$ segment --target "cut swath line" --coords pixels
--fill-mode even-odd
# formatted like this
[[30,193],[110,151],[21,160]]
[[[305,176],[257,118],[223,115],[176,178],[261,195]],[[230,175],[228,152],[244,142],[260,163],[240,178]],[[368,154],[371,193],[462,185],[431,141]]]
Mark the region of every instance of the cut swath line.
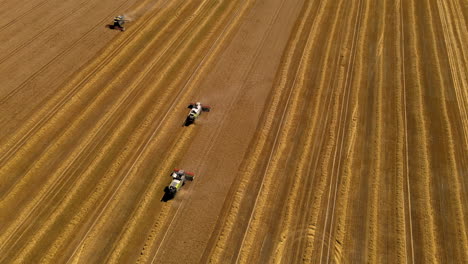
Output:
[[410,244],[411,254],[409,254],[411,257],[411,263],[415,264],[414,253],[413,230],[412,218],[411,197],[409,175],[409,168],[408,145],[408,136],[407,113],[406,85],[405,72],[405,41],[404,34],[405,36],[404,25],[403,0],[399,2],[400,7],[401,41],[401,54],[402,62],[401,60],[402,68],[402,81],[403,105],[404,117],[405,151],[405,156],[406,162],[405,166],[406,170],[405,171],[407,191],[408,196],[407,198],[409,219],[410,239]]
[[[331,244],[331,240],[333,229],[333,223],[335,212],[336,199],[338,187],[338,180],[341,164],[341,158],[338,158],[338,162],[335,174],[335,164],[337,157],[341,157],[344,143],[344,133],[345,131],[344,126],[347,120],[349,107],[350,89],[352,74],[354,70],[354,64],[357,50],[356,46],[362,20],[363,8],[363,1],[361,0],[358,4],[356,20],[353,32],[353,36],[351,44],[351,55],[345,78],[343,97],[338,126],[338,139],[341,138],[341,142],[339,150],[336,146],[332,164],[331,179],[332,183],[334,174],[335,181],[333,199],[333,204],[331,210],[331,216],[328,241],[328,245],[325,264],[329,262],[329,255]],[[326,231],[328,212],[329,206],[327,203],[327,211],[325,221],[325,228],[323,232],[322,243],[321,251],[323,249]],[[322,263],[322,251],[320,261]],[[344,117],[344,121],[340,120]],[[329,196],[332,190],[329,191]],[[346,106],[344,105],[346,100]],[[331,188],[332,184],[329,184]]]

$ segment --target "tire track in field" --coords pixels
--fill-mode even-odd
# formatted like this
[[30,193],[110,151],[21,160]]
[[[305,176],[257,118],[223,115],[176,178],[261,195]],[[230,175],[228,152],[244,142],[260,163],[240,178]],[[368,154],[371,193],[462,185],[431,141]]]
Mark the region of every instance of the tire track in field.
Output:
[[[103,126],[97,126],[99,128]],[[120,107],[115,107],[118,109]],[[48,192],[49,194],[52,190]],[[36,203],[39,204],[40,204],[40,202]],[[112,116],[112,115],[111,114],[111,116]],[[80,153],[81,153],[81,152],[80,151]],[[31,211],[31,210],[30,209],[30,211]]]
[[[468,84],[466,73],[468,68],[466,54],[466,40],[468,37],[466,26],[466,21],[463,15],[460,11],[461,7],[457,1],[451,1],[447,3],[436,1],[438,9],[438,15],[441,21],[443,38],[448,59],[448,68],[451,74],[451,81],[453,84],[453,88],[458,109],[457,115],[448,115],[453,120],[461,120],[458,122],[466,144],[457,144],[457,147],[462,149],[465,154],[468,149],[468,141],[467,136],[468,132],[468,114],[467,110],[468,100],[468,92],[466,88]],[[467,209],[466,205],[467,201],[463,194],[463,190],[466,190],[464,178],[457,173],[458,177],[452,181],[457,183],[455,187],[457,194],[456,203],[460,205],[457,218],[464,219],[460,217]],[[457,167],[467,167],[465,155],[453,155],[459,157],[457,161],[460,163]],[[466,235],[461,234],[461,239],[466,241],[459,244],[467,246]],[[462,225],[457,219],[458,225],[466,227],[465,220]],[[458,168],[458,171],[463,171],[463,168]]]
[[[442,26],[442,30],[445,48],[449,62],[449,68],[457,105],[460,118],[453,118],[453,120],[459,119],[459,122],[462,129],[463,136],[465,140],[465,144],[458,145],[462,148],[464,153],[468,152],[468,113],[467,109],[468,101],[468,93],[467,89],[468,85],[467,75],[465,74],[468,70],[468,60],[465,50],[468,48],[464,40],[468,38],[468,32],[466,26],[466,21],[464,18],[463,13],[460,13],[460,8],[459,4],[456,0],[454,7],[452,0],[448,4],[452,4],[452,17],[445,2],[436,1],[439,8],[438,12]],[[465,153],[459,160],[462,166],[466,167],[466,155]],[[464,179],[460,177],[459,181],[463,190],[467,190]],[[467,203],[466,198],[462,205]],[[456,23],[460,21],[462,23]]]
[[[354,37],[354,30],[347,31],[345,26],[353,25],[353,19],[352,14],[357,13],[355,5],[351,5],[348,15],[339,28],[338,35],[339,40],[338,50],[341,58],[336,58],[334,72],[333,76],[334,80],[329,83],[330,88],[332,91],[331,99],[326,111],[331,113],[331,121],[327,119],[323,126],[324,133],[321,137],[322,142],[320,148],[326,147],[318,153],[320,154],[315,161],[313,170],[315,177],[318,176],[317,181],[314,185],[315,192],[311,210],[307,215],[308,222],[303,223],[307,231],[306,239],[302,255],[302,259],[306,261],[312,261],[314,255],[318,256],[317,242],[320,241],[320,250],[322,250],[322,246],[325,242],[326,229],[327,221],[323,218],[324,223],[322,231],[319,230],[324,203],[323,199],[326,192],[326,185],[328,182],[328,178],[330,178],[330,187],[332,183],[332,177],[327,177],[330,169],[330,162],[334,146],[337,144],[337,121],[339,117],[339,110],[340,102],[344,102],[345,93],[339,89],[346,80],[346,75],[349,69],[345,67],[345,58],[349,57],[351,59],[353,54],[351,50],[345,45],[349,42],[349,38]],[[341,7],[342,10],[348,10],[346,7]],[[312,166],[312,159],[308,167]],[[295,253],[300,255],[300,252]],[[354,28],[356,26],[354,21]],[[328,133],[327,137],[324,136]]]
[[[308,234],[307,212],[308,210],[307,203],[311,198],[312,192],[302,190],[310,188],[315,178],[313,173],[311,173],[313,161],[316,160],[314,171],[316,170],[318,159],[312,159],[318,155],[323,146],[326,129],[320,130],[319,135],[315,137],[314,132],[319,127],[323,127],[327,124],[334,92],[329,90],[336,86],[332,86],[333,81],[327,79],[327,75],[322,74],[319,78],[318,85],[318,93],[313,99],[313,104],[315,106],[306,112],[305,116],[313,116],[309,123],[309,127],[304,128],[304,131],[310,131],[305,140],[304,145],[300,147],[302,152],[299,156],[300,158],[297,163],[295,174],[297,177],[292,187],[287,203],[286,212],[286,216],[282,223],[280,241],[275,251],[275,255],[273,259],[274,263],[284,262],[286,248],[297,248],[289,261],[295,262],[298,259],[306,260],[298,256],[302,256],[304,247],[303,242],[304,232]],[[328,68],[338,70],[338,63],[340,56],[336,56],[330,63],[334,41],[329,40],[325,52],[323,52],[325,65],[320,67],[328,70]],[[298,224],[294,225],[294,211],[305,212],[304,216],[300,217]],[[334,23],[330,30],[330,35],[333,36],[337,30],[337,23]],[[338,43],[343,43],[341,30],[337,33]],[[316,32],[319,24],[317,21],[314,25],[311,31]],[[325,111],[320,110],[320,101],[324,101]],[[316,42],[317,36],[310,36],[311,43]],[[311,68],[311,61],[307,68]],[[325,85],[328,80],[330,85]],[[336,50],[342,50],[339,46]],[[305,77],[305,70],[302,76]],[[326,114],[316,114],[324,112]],[[322,96],[326,99],[321,100]],[[295,240],[290,241],[291,237]],[[303,79],[300,83],[304,83]],[[294,245],[295,241],[298,245]]]
[[[401,143],[401,152],[404,152],[404,160],[402,162],[399,175],[404,174],[404,179],[398,176],[398,190],[402,190],[405,185],[406,187],[406,201],[408,209],[408,218],[404,212],[403,217],[405,226],[404,228],[400,227],[400,229],[405,231],[405,241],[404,245],[407,259],[411,256],[411,263],[414,263],[414,252],[413,223],[411,200],[411,190],[409,178],[409,163],[408,132],[408,113],[406,83],[406,69],[405,64],[406,60],[405,49],[406,44],[405,37],[405,13],[403,9],[403,1],[399,1],[399,5],[400,17],[399,15],[400,31],[400,47],[401,59],[400,63],[402,73],[400,82],[402,87],[401,96],[398,100],[398,102],[404,102],[398,106],[400,116],[404,117],[399,122],[402,126],[401,137],[405,139]],[[409,226],[410,240],[409,246],[412,254],[408,254],[407,236],[406,226]],[[404,201],[405,199],[405,190],[402,194]]]
[[[295,258],[307,261],[312,261],[314,245],[314,242],[321,233],[317,231],[320,209],[317,205],[323,204],[322,202],[326,181],[326,173],[322,172],[317,179],[319,161],[323,170],[329,166],[325,161],[321,161],[321,152],[324,146],[328,146],[325,151],[329,153],[324,157],[329,157],[335,136],[331,134],[333,130],[328,131],[328,126],[332,126],[334,121],[329,125],[329,114],[338,111],[333,109],[339,105],[331,102],[340,102],[340,93],[337,88],[342,86],[344,70],[345,70],[344,59],[349,56],[349,51],[344,44],[348,42],[349,31],[346,31],[346,38],[344,35],[345,27],[341,26],[337,32],[338,44],[335,48],[340,56],[336,56],[334,63],[331,67],[333,74],[329,75],[335,80],[330,80],[327,90],[331,90],[329,98],[327,100],[327,105],[325,110],[326,114],[326,118],[322,121],[321,130],[319,136],[318,150],[313,157],[308,160],[306,165],[308,178],[310,179],[308,185],[315,189],[312,200],[312,193],[305,186],[303,191],[307,198],[302,198],[304,202],[303,209],[307,213],[300,221],[298,230],[306,230],[305,242],[301,242],[295,253]],[[353,10],[352,7],[349,11],[349,16],[340,16],[338,17],[346,17],[342,25],[351,25]],[[328,132],[331,143],[326,144],[325,136]],[[309,210],[308,202],[312,203]],[[316,180],[319,181],[316,186],[314,184]],[[349,10],[341,7],[342,10]],[[327,51],[329,53],[333,54],[333,52]],[[325,86],[325,84],[320,85]]]
[[[294,254],[294,258],[303,260],[304,261],[312,261],[312,251],[316,234],[321,232],[316,232],[316,219],[318,218],[319,210],[316,206],[312,205],[312,208],[308,208],[307,205],[311,198],[312,193],[308,190],[306,186],[302,186],[305,196],[301,200],[303,203],[303,207],[306,213],[299,221],[299,226],[297,230],[306,234],[305,241],[299,240]],[[317,137],[319,138],[318,143],[314,144],[319,146],[316,153],[317,157],[316,159],[312,159],[314,151],[310,153],[311,157],[305,164],[301,165],[308,175],[306,185],[311,185],[316,181],[315,174],[320,158],[319,154],[325,141],[324,137],[327,131],[329,115],[333,105],[333,96],[339,96],[339,92],[335,88],[339,86],[336,85],[337,77],[333,80],[330,80],[328,86],[328,99],[325,100],[326,109],[326,113],[321,122],[323,122],[322,129]],[[333,48],[337,49],[340,56],[336,56],[332,64],[331,69],[334,69],[334,74],[327,76],[339,76],[340,69],[343,67],[339,65],[343,50],[343,43],[347,43],[343,39],[343,31],[344,27],[339,27],[339,18],[333,22],[332,31],[333,32],[337,31],[338,45]],[[318,186],[314,185],[314,199],[322,199],[325,186],[325,179],[322,174],[317,180],[319,181]],[[325,81],[326,71],[322,71],[322,82]],[[340,10],[346,10],[342,6],[344,2],[335,9]],[[332,53],[330,47],[326,53],[329,57]],[[326,86],[325,83],[321,83],[320,86]],[[314,201],[312,204],[321,204]],[[311,164],[315,164],[313,170]],[[349,14],[354,13],[351,10]],[[343,17],[339,15],[335,17]],[[349,15],[347,19],[351,19]]]
[[[383,140],[386,136],[383,132],[384,120],[383,112],[385,111],[383,103],[384,98],[384,77],[384,61],[381,52],[383,48],[378,46],[376,53],[376,61],[370,64],[372,68],[377,67],[376,71],[371,77],[370,83],[374,83],[374,74],[377,81],[376,107],[376,111],[373,127],[372,141],[374,145],[370,153],[375,156],[371,158],[372,162],[370,170],[371,172],[370,194],[368,199],[370,202],[370,211],[367,218],[368,233],[366,234],[367,238],[367,252],[366,261],[369,263],[376,263],[380,262],[379,256],[382,256],[379,246],[379,232],[382,230],[380,226],[383,222],[380,220],[379,207],[381,199],[381,182],[384,175],[384,160],[382,160],[383,153],[382,149],[386,148]],[[385,19],[380,19],[378,27],[377,34],[379,34],[382,42],[378,41],[382,46],[384,42],[385,23]],[[383,1],[382,7],[378,6],[374,7],[383,10],[381,16],[384,18],[387,16],[387,1]],[[366,19],[365,25],[369,25],[369,20]],[[359,75],[364,75],[361,71]]]
[[[377,93],[377,105],[372,104],[368,108],[366,99],[361,97],[365,95],[374,97],[372,86],[377,74],[377,78],[381,78],[383,71],[383,63],[382,54],[384,39],[384,32],[385,21],[376,19],[373,10],[383,10],[379,3],[374,5],[369,1],[365,3],[361,1],[356,7],[356,13],[353,24],[352,35],[345,38],[351,47],[345,75],[339,79],[341,83],[337,86],[342,87],[344,91],[338,124],[345,126],[338,135],[337,139],[341,138],[341,143],[336,143],[334,159],[339,158],[336,168],[336,179],[333,194],[332,216],[330,220],[330,232],[323,231],[322,247],[325,245],[325,235],[329,234],[327,243],[326,263],[330,262],[330,257],[334,263],[340,263],[349,259],[360,261],[352,256],[353,253],[360,256],[361,260],[371,263],[376,263],[378,244],[378,224],[377,219],[378,207],[377,203],[379,198],[377,190],[379,183],[379,174],[382,163],[379,153],[381,148],[380,141],[382,134],[380,123],[382,119],[382,102],[378,100],[382,96],[382,79],[378,80],[379,86]],[[368,193],[368,198],[371,202],[370,210],[364,210],[368,214],[362,213],[367,217],[359,221],[366,221],[365,230],[354,235],[355,228],[353,224],[354,213],[348,206],[353,205],[354,194],[351,190],[351,186],[355,185],[359,186],[361,180],[359,170],[353,169],[353,164],[359,163],[362,158],[356,159],[360,155],[370,155],[371,162],[369,172],[376,178],[369,184],[377,191]],[[358,153],[361,145],[360,138],[364,137],[359,130],[365,127],[366,121],[370,125],[375,124],[369,135],[375,145],[370,152]],[[364,241],[359,243],[353,243],[347,240],[351,236],[355,240]],[[377,107],[376,115],[367,112],[374,111],[374,107]],[[359,253],[353,251],[356,247],[360,249]],[[378,16],[385,17],[385,11]],[[332,165],[331,176],[335,170]],[[380,68],[374,69],[378,63]],[[376,20],[376,26],[371,24]],[[386,3],[382,3],[385,9]],[[348,114],[350,107],[352,111]],[[336,220],[333,219],[336,213]]]
[[[338,183],[341,171],[341,165],[343,146],[345,139],[344,131],[347,124],[349,104],[350,93],[355,64],[356,53],[358,49],[356,48],[362,20],[363,13],[367,14],[369,12],[363,12],[363,1],[360,0],[357,7],[356,20],[353,26],[350,53],[350,57],[347,68],[346,75],[344,76],[343,95],[340,112],[338,116],[338,123],[336,131],[337,135],[335,150],[333,157],[330,186],[334,187],[329,189],[329,197],[330,199],[330,194],[333,190],[333,203],[330,212],[331,215],[330,220],[329,235],[327,244],[328,246],[326,256],[326,263],[329,263],[329,256],[331,246],[332,248],[331,240],[332,234],[334,237],[334,230],[333,230],[336,199],[338,187]],[[322,238],[322,243],[320,257],[320,262],[322,262],[322,252],[325,242],[325,237],[327,226],[327,221],[329,206],[327,203],[327,207],[325,219],[325,225]],[[335,163],[338,156],[338,162],[336,166],[336,174],[335,171]],[[369,10],[369,5],[367,5],[365,10]],[[333,178],[335,178],[335,185],[333,186]],[[338,143],[340,145],[338,151]]]
[[[301,259],[312,262],[312,258],[319,255],[316,243],[320,243],[320,251],[325,243],[325,235],[328,233],[329,238],[333,234],[326,232],[326,220],[324,224],[322,231],[317,231],[320,224],[320,216],[322,212],[324,204],[323,199],[326,188],[328,171],[330,170],[330,161],[333,149],[337,142],[337,123],[340,116],[339,104],[341,101],[344,105],[346,96],[344,84],[348,81],[347,78],[351,66],[345,67],[345,58],[349,56],[348,62],[349,66],[354,56],[354,48],[351,49],[346,47],[346,43],[349,43],[355,36],[358,21],[358,16],[353,20],[353,14],[358,14],[360,10],[357,5],[352,5],[348,12],[347,20],[343,22],[338,34],[340,39],[338,47],[342,58],[341,60],[337,58],[335,73],[331,76],[336,76],[335,80],[330,83],[330,86],[333,87],[333,98],[335,103],[328,106],[327,112],[332,112],[332,118],[330,122],[326,121],[323,129],[330,127],[327,131],[329,135],[327,141],[320,144],[320,149],[325,142],[323,151],[326,153],[320,155],[315,161],[314,170],[314,175],[318,176],[317,181],[314,186],[314,199],[310,201],[311,205],[310,213],[308,213],[307,218],[309,222],[305,222],[307,225],[307,234],[305,248]],[[345,30],[349,25],[354,25],[354,30]],[[319,162],[321,169],[316,173]],[[332,177],[330,177],[330,187],[332,183]],[[338,245],[333,244],[337,247],[336,250],[340,250]],[[346,36],[343,40],[343,33]],[[328,241],[329,247],[332,245]],[[349,8],[343,8],[345,11]],[[331,189],[328,190],[330,195]],[[323,138],[321,141],[325,141]]]
[[[352,182],[354,178],[352,166],[353,158],[356,152],[355,149],[358,133],[358,121],[360,117],[360,114],[358,110],[359,100],[356,95],[354,106],[355,104],[351,117],[350,126],[348,132],[350,138],[346,156],[344,159],[344,167],[340,182],[340,192],[344,197],[338,200],[338,209],[341,214],[337,218],[337,224],[335,238],[336,242],[334,246],[333,263],[342,263],[346,258],[344,257],[347,249],[345,242],[345,237],[347,234],[348,229],[347,225],[349,197],[351,190]],[[359,94],[359,87],[355,94]]]
[[[404,227],[399,226],[400,232],[404,232],[404,245],[407,260],[411,256],[411,263],[415,263],[413,230],[411,196],[411,190],[409,178],[409,170],[408,125],[407,101],[406,80],[406,69],[405,65],[406,61],[405,48],[406,44],[405,37],[405,13],[403,9],[404,2],[401,0],[398,5],[400,30],[399,39],[401,59],[400,64],[401,71],[400,80],[402,88],[401,95],[397,101],[402,103],[398,104],[398,110],[400,118],[398,122],[400,124],[399,127],[400,134],[398,138],[401,138],[403,142],[399,142],[399,148],[403,153],[404,160],[401,161],[401,166],[399,168],[397,189],[403,192],[397,197],[401,199],[398,204],[404,208],[408,207],[408,217],[405,212],[404,214],[398,218],[404,218]],[[407,236],[407,231],[406,226],[409,226],[410,240],[409,245],[411,253],[408,253]],[[403,205],[405,198],[407,205]],[[406,197],[404,188],[406,185]]]

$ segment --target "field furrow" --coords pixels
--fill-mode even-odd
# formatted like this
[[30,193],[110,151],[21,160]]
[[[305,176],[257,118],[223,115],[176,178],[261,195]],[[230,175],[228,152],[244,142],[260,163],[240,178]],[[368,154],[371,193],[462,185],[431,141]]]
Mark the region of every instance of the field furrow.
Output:
[[[468,263],[468,196],[467,192],[468,160],[468,4],[461,0],[357,1],[335,0],[142,0],[82,0],[76,1],[38,0],[24,1],[0,0],[0,34],[3,40],[0,50],[0,235],[0,263]],[[166,192],[174,167],[194,173],[194,179],[179,185],[176,196],[169,199]],[[195,101],[211,108],[190,125],[183,122]],[[123,31],[111,29],[112,18],[123,13],[128,20]]]

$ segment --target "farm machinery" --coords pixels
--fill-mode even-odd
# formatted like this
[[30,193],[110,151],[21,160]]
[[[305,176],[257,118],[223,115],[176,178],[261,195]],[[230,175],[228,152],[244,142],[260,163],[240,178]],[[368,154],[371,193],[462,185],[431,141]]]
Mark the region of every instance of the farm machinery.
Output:
[[185,122],[185,126],[188,126],[194,123],[196,119],[200,116],[202,112],[209,112],[211,109],[211,107],[206,105],[203,105],[199,102],[195,102],[197,103],[192,103],[187,107],[191,109],[187,117]]

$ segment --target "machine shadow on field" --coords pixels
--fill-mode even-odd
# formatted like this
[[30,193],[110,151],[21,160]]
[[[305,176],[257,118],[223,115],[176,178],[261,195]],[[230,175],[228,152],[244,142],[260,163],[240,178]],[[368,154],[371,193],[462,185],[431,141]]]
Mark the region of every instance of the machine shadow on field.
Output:
[[187,127],[195,123],[191,120],[190,119],[186,119],[183,124],[182,126]]
[[161,202],[167,202],[173,199],[174,199],[175,195],[167,191],[166,190],[165,188],[164,193],[164,194],[162,198],[161,197]]
[[104,27],[111,30],[121,30],[117,28],[113,25],[113,24],[108,24]]

